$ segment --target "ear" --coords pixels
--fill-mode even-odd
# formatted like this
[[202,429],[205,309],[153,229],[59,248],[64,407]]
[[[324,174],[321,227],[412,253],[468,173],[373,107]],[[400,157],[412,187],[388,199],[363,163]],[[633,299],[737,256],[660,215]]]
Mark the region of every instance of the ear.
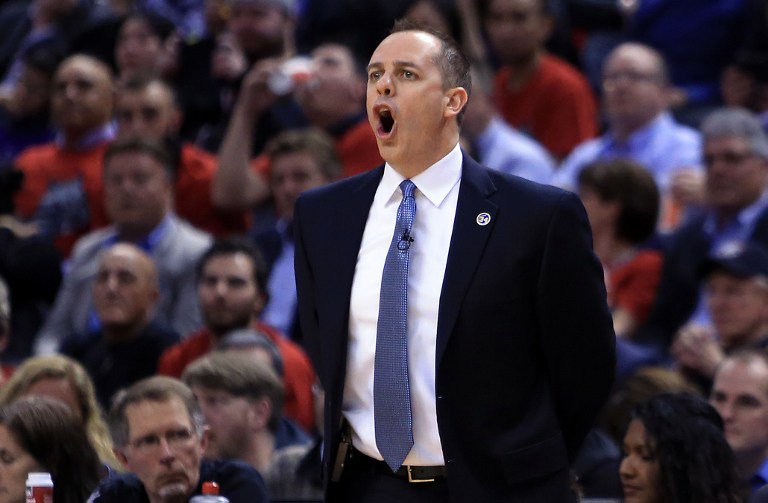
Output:
[[123,466],[127,471],[131,471],[128,465],[128,460],[124,453],[123,449],[117,447],[113,447],[112,449],[114,454],[117,459]]
[[444,118],[452,118],[457,116],[468,102],[468,92],[462,87],[456,87],[448,90],[445,95],[445,101]]
[[263,429],[267,428],[272,412],[272,403],[266,398],[261,398],[261,399],[250,401],[249,416],[251,420],[251,425],[255,431],[260,431]]
[[209,427],[206,425],[204,426],[203,427],[202,432],[200,440],[200,447],[204,453],[206,449],[209,441],[210,431]]

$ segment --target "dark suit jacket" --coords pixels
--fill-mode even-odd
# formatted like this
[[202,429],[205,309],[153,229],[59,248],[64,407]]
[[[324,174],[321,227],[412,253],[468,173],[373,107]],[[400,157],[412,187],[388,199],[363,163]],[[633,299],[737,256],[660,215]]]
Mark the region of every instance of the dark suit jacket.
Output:
[[[664,348],[668,347],[677,331],[690,317],[696,308],[699,298],[700,283],[699,270],[710,254],[711,238],[704,230],[705,216],[698,216],[684,225],[671,236],[665,247],[663,268],[657,295],[647,321],[639,330],[637,338],[647,342],[655,343]],[[763,210],[757,218],[749,240],[764,246],[768,246],[768,210]]]
[[[437,418],[452,501],[569,501],[567,468],[607,396],[614,373],[614,336],[605,298],[602,269],[591,250],[590,232],[584,208],[573,194],[488,170],[465,155],[454,227],[439,306],[436,359]],[[334,460],[338,444],[347,351],[350,294],[359,247],[372,201],[383,172],[382,168],[301,195],[295,209],[296,271],[300,313],[306,346],[326,391],[324,460],[327,469]],[[478,213],[489,212],[491,220],[485,227],[475,223]]]

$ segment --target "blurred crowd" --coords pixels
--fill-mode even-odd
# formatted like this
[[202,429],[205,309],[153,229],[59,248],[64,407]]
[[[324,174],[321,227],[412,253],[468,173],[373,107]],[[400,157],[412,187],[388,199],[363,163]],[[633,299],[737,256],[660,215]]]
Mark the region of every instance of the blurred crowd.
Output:
[[768,501],[768,421],[768,0],[5,0],[0,2],[0,350],[0,454],[0,474],[13,501],[22,501],[26,472],[51,471],[57,482],[55,501],[143,501],[198,494],[203,482],[216,481],[232,501],[321,500],[320,452],[323,393],[301,343],[293,265],[292,207],[299,193],[382,164],[364,103],[368,57],[396,20],[404,17],[455,36],[473,62],[473,85],[461,132],[463,149],[489,168],[578,193],[592,225],[595,252],[602,263],[617,340],[616,388],[574,464],[574,484],[585,498],[625,498],[629,501]]

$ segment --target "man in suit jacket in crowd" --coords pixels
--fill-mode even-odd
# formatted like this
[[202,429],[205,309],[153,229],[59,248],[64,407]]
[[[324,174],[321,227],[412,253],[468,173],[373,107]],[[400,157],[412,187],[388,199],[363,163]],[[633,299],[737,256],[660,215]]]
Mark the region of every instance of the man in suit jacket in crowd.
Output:
[[326,392],[324,460],[328,479],[328,501],[361,502],[484,501],[569,501],[574,499],[569,487],[569,464],[609,392],[614,372],[614,335],[606,303],[602,271],[591,249],[591,237],[585,211],[574,194],[482,168],[459,148],[459,122],[470,93],[469,63],[449,37],[402,23],[377,47],[368,66],[367,110],[385,165],[367,173],[301,195],[295,209],[296,271],[300,316],[307,347]]

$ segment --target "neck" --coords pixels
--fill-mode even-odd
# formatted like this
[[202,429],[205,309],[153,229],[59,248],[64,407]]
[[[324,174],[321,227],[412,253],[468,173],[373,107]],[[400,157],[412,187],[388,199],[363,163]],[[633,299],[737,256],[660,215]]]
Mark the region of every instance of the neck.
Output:
[[508,89],[513,90],[517,90],[526,84],[539,67],[541,62],[543,51],[538,50],[529,55],[507,64],[508,67],[512,69],[507,85]]
[[423,172],[450,153],[459,141],[458,125],[451,134],[446,134],[441,141],[437,142],[438,148],[432,149],[426,152],[424,156],[420,158],[414,156],[405,159],[405,162],[389,161],[390,165],[400,174],[407,179],[411,179]]
[[103,333],[106,340],[110,342],[123,342],[135,339],[144,329],[148,325],[148,320],[144,319],[140,323],[129,326],[113,326],[109,327],[105,326],[103,328]]
[[768,448],[742,453],[738,456],[736,456],[736,461],[737,469],[742,479],[747,480],[754,475],[757,471],[768,458]]
[[161,223],[167,214],[165,211],[162,216],[158,220],[148,224],[149,225],[138,225],[134,226],[130,225],[120,225],[117,230],[119,240],[134,243],[136,243],[145,238]]
[[225,335],[233,331],[238,330],[249,329],[255,324],[258,319],[256,316],[252,316],[246,323],[242,324],[226,326],[216,327],[208,325],[207,327],[213,335],[216,342],[220,341]]
[[255,468],[262,473],[267,469],[275,449],[275,442],[274,435],[265,429],[265,430],[254,435],[247,450],[243,460]]
[[728,338],[728,340],[723,340],[723,345],[725,352],[730,352],[745,347],[750,347],[757,346],[762,341],[768,337],[768,322],[763,322],[758,324],[751,330],[747,333],[734,337]]
[[633,119],[625,119],[612,121],[610,129],[615,139],[621,142],[627,141],[631,135],[643,128],[646,127],[658,117],[661,112],[659,112],[652,116],[654,117],[631,120]]
[[594,237],[594,250],[603,266],[608,269],[622,262],[634,251],[635,247],[628,243],[615,237],[611,232],[604,232]]

